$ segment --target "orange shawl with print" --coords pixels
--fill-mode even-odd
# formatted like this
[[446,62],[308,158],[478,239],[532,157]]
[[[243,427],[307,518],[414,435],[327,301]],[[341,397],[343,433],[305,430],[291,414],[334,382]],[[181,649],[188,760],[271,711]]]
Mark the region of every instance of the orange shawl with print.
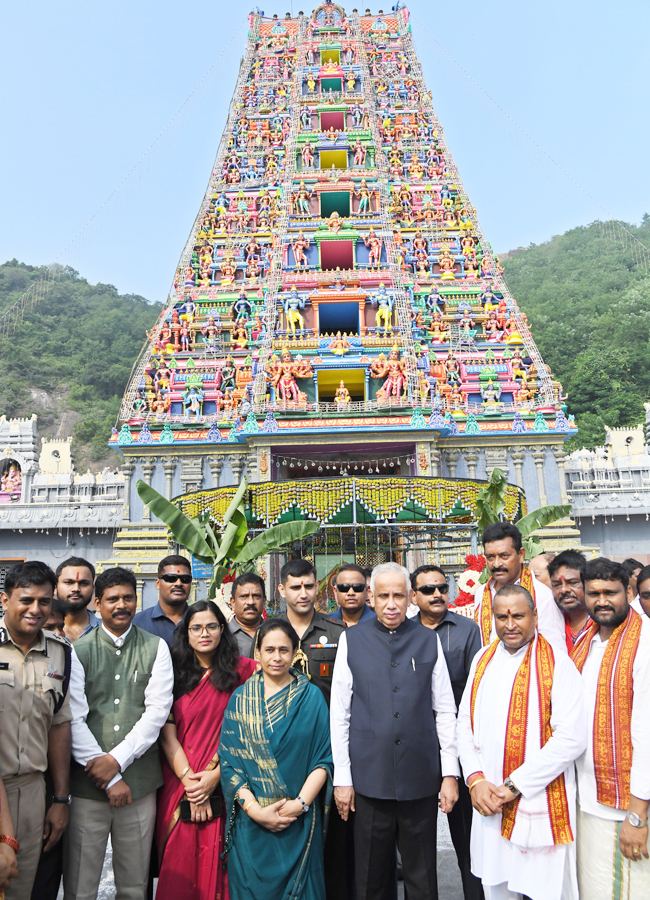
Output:
[[[482,642],[483,646],[489,645],[492,629],[493,605],[492,595],[490,587],[491,578],[485,585],[481,604],[475,610],[474,615],[474,619],[479,626],[481,631]],[[536,602],[532,573],[529,568],[523,566],[519,584],[524,588],[530,592],[534,602]]]
[[[630,798],[630,782],[632,758],[631,720],[634,688],[633,668],[642,628],[642,617],[631,607],[628,616],[613,632],[608,641],[599,671],[593,728],[593,753],[598,802],[611,808],[627,809]],[[570,655],[577,668],[581,673],[587,659],[593,637],[599,632],[600,626],[593,621]]]
[[[512,690],[507,719],[503,774],[503,781],[524,763],[525,758],[530,689],[532,656],[534,647],[540,721],[540,747],[544,746],[553,734],[551,723],[551,694],[555,664],[552,646],[539,634],[530,644],[516,675]],[[564,777],[562,773],[548,785],[546,789],[549,816],[554,845],[571,843],[573,839]],[[470,711],[472,730],[474,726],[475,703],[480,682],[501,643],[496,639],[478,662],[471,690]],[[520,801],[518,797],[503,805],[501,832],[503,837],[510,840],[514,829],[516,816]]]

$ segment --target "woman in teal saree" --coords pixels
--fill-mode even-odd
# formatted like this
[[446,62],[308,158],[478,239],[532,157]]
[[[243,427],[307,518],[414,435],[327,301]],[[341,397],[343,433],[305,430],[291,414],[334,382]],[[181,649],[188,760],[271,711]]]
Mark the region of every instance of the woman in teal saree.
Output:
[[270,619],[261,626],[256,639],[256,656],[262,668],[233,693],[224,716],[220,745],[221,778],[228,819],[226,838],[227,865],[231,900],[325,900],[323,845],[331,792],[332,760],[327,707],[320,691],[304,675],[289,667],[298,644],[298,637],[289,622]]

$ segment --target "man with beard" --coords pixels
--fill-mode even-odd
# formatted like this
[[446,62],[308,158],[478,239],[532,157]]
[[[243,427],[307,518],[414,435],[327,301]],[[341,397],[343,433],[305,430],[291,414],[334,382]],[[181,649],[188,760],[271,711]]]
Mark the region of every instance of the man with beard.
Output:
[[538,630],[558,652],[566,652],[566,640],[564,628],[564,618],[556,606],[551,589],[539,581],[525,564],[525,551],[522,545],[522,534],[516,526],[508,522],[498,522],[486,527],[482,536],[486,561],[491,576],[488,582],[476,591],[474,617],[481,631],[482,645],[486,646],[495,640],[496,634],[492,611],[493,599],[496,591],[508,584],[520,584],[532,595],[538,618]]
[[577,761],[579,804],[578,827],[578,877],[580,896],[594,900],[609,898],[646,898],[650,896],[650,862],[648,851],[648,810],[650,803],[650,634],[642,625],[642,617],[629,606],[633,594],[623,565],[604,558],[587,561],[584,575],[586,607],[593,622],[572,651],[571,658],[582,675],[587,713],[587,749]]
[[[447,664],[455,702],[458,709],[465,688],[473,658],[482,649],[479,627],[468,617],[449,611],[449,585],[444,571],[436,565],[426,565],[418,568],[411,576],[411,583],[420,612],[415,618],[438,635]],[[459,799],[448,815],[448,823],[461,875],[465,900],[481,900],[483,893],[481,882],[471,871],[470,845],[471,825],[473,815],[471,797],[465,780],[462,776],[458,781]]]
[[263,620],[263,613],[265,602],[265,588],[263,579],[257,573],[245,573],[238,576],[233,583],[231,604],[234,614],[228,625],[229,630],[233,633],[239,649],[240,655],[249,658],[254,658],[254,640],[256,632]]
[[99,619],[89,608],[94,592],[95,569],[91,563],[81,557],[70,557],[59,564],[55,572],[57,578],[56,595],[63,605],[65,612],[64,634],[72,642],[85,635],[99,625]]
[[566,550],[554,558],[549,565],[548,570],[551,587],[556,604],[564,616],[567,652],[571,653],[575,645],[583,635],[591,621],[585,604],[583,579],[586,563],[584,556],[578,551]]
[[162,559],[158,565],[158,576],[155,582],[158,593],[158,601],[154,606],[142,610],[135,615],[133,623],[142,629],[161,638],[170,646],[176,629],[186,610],[192,582],[191,564],[185,557],[178,555],[171,555]]

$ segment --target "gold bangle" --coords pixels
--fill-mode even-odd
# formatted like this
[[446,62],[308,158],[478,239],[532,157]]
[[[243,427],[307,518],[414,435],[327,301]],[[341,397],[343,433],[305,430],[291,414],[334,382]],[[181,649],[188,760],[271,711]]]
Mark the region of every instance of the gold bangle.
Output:
[[470,795],[473,789],[478,783],[483,782],[487,780],[486,778],[477,778],[472,784],[469,788]]
[[257,802],[255,798],[253,798],[247,804],[243,806],[243,810],[246,814],[251,805],[252,805]]
[[183,780],[182,779],[187,773],[190,769],[192,767],[188,764],[181,774],[178,776],[179,780]]

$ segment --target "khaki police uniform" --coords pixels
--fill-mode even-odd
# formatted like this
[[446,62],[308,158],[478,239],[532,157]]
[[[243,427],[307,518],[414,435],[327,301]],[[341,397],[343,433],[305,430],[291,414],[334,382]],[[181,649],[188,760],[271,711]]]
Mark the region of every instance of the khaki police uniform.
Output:
[[45,784],[43,775],[48,766],[48,743],[50,726],[72,721],[68,694],[71,649],[66,640],[50,632],[40,631],[37,641],[26,654],[14,643],[5,627],[0,628],[0,773],[6,789],[17,840],[21,843],[17,861],[19,874],[5,894],[7,900],[24,900],[30,896],[41,852],[45,807]]

